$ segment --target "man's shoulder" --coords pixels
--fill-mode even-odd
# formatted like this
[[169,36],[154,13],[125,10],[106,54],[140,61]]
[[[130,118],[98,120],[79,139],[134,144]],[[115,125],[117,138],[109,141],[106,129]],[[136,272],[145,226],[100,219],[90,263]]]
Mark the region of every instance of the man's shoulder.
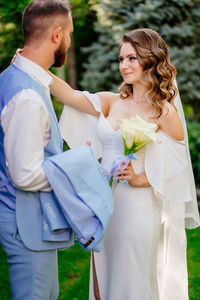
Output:
[[[32,90],[43,97],[44,92],[37,82],[36,82],[25,72],[13,65],[10,65],[8,68],[3,71],[0,75],[0,106],[3,110],[4,105],[6,105],[10,99],[12,99],[14,95],[19,94],[21,91],[26,90]],[[30,96],[30,91],[29,94]]]
[[0,75],[1,77],[8,76],[22,76],[30,79],[31,77],[25,72],[13,64],[9,65]]
[[15,86],[19,87],[25,87],[23,88],[30,87],[32,84],[32,78],[26,73],[20,69],[13,65],[11,65],[3,71],[0,75],[0,88],[5,86],[9,86],[9,89]]

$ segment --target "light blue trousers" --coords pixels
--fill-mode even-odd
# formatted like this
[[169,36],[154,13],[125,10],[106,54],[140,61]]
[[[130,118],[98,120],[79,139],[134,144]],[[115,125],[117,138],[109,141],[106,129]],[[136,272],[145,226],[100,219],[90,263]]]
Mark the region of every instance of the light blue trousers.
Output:
[[45,251],[31,251],[25,247],[21,240],[17,229],[15,213],[12,209],[10,209],[0,201],[0,243],[5,251],[7,256],[7,260],[9,265],[9,271],[11,290],[12,300],[56,300],[59,292],[58,283],[57,250]]

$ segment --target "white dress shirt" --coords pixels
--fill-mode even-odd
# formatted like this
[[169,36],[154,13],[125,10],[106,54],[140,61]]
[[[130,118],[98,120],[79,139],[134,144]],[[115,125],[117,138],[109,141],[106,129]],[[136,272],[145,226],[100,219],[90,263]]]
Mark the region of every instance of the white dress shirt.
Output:
[[[48,111],[41,96],[38,93],[31,89],[24,89],[15,95],[14,95],[2,111],[1,116],[1,122],[4,134],[4,149],[7,163],[8,171],[14,185],[18,188],[27,191],[47,191],[51,190],[50,186],[45,176],[45,174],[41,166],[44,159],[44,147],[48,144],[50,137],[50,119]],[[52,77],[42,68],[32,61],[18,54],[14,63],[15,66],[27,73],[42,86],[50,100],[49,86],[53,81]]]

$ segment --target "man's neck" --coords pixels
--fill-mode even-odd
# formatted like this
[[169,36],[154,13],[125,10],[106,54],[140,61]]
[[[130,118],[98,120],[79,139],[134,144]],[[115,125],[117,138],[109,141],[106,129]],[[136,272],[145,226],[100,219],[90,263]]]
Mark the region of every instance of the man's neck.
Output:
[[22,53],[19,55],[23,56],[28,59],[32,61],[40,66],[45,70],[47,71],[51,66],[53,63],[53,54],[52,56],[50,52],[49,54],[49,51],[45,51],[45,49],[32,47],[30,46],[24,46]]

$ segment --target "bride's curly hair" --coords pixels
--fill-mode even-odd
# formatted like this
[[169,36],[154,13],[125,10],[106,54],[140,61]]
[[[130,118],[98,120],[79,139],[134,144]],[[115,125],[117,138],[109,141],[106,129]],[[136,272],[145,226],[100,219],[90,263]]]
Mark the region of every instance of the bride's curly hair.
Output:
[[[157,119],[161,116],[162,112],[162,102],[167,100],[172,104],[174,99],[177,94],[177,90],[174,81],[176,74],[176,70],[170,61],[169,52],[166,44],[156,31],[149,29],[143,28],[134,30],[124,35],[122,39],[121,46],[125,43],[129,43],[133,46],[136,51],[138,60],[143,69],[141,77],[141,81],[147,88],[147,92],[145,96],[148,102],[156,111],[155,115],[155,119]],[[125,100],[131,94],[133,94],[133,87],[131,84],[127,84],[124,82],[119,86],[120,97]]]

